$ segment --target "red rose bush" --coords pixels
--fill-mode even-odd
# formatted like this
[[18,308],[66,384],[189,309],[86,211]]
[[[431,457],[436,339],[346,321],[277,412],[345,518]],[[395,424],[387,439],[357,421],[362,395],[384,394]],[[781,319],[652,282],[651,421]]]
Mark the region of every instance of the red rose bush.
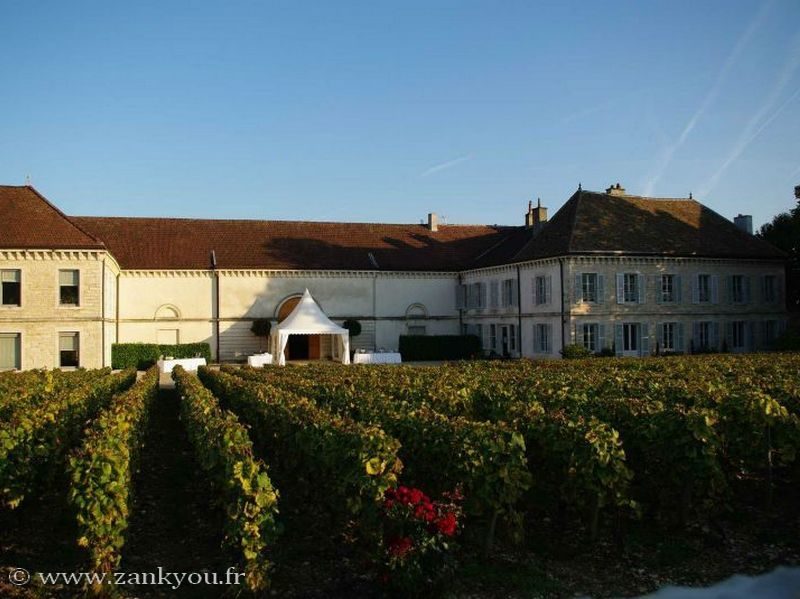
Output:
[[450,553],[454,546],[454,540],[460,530],[462,513],[461,506],[463,498],[459,489],[442,495],[441,500],[433,501],[419,489],[401,486],[386,490],[381,508],[384,527],[382,571],[381,580],[392,588],[407,594],[413,590],[422,591],[433,584],[447,572],[452,560]]

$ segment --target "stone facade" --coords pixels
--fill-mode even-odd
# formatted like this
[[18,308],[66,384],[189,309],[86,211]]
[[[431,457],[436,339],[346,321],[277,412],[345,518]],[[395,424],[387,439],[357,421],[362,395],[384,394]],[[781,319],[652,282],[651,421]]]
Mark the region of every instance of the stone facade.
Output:
[[[485,349],[501,354],[540,358],[559,357],[563,345],[578,343],[595,353],[610,348],[618,355],[647,355],[663,351],[685,352],[707,350],[751,351],[767,349],[785,327],[784,266],[773,261],[690,258],[655,258],[628,256],[573,256],[509,266],[471,271],[464,275],[462,284],[488,290],[486,300],[480,307],[464,307],[464,329],[481,335]],[[520,303],[513,296],[509,305],[502,293],[503,281],[511,281],[511,287],[520,289]],[[698,297],[698,276],[707,277],[709,298]],[[504,346],[498,333],[502,329],[518,337]],[[664,292],[662,275],[672,275],[671,284]],[[492,286],[500,284],[501,292],[497,298],[492,297]],[[668,327],[666,349],[664,323],[674,323],[675,327]],[[584,291],[584,274],[593,280]],[[584,302],[584,293],[593,293],[593,299]],[[625,275],[630,283],[626,298]]]
[[[0,305],[0,333],[19,335],[21,344],[21,369],[60,367],[59,338],[60,333],[78,333],[79,365],[90,369],[110,365],[110,348],[115,339],[115,287],[117,268],[113,258],[104,252],[87,250],[83,251],[24,250],[16,251],[0,250],[0,269],[20,272],[21,301],[19,306]],[[79,289],[78,306],[62,305],[60,300],[59,271],[78,271]]]

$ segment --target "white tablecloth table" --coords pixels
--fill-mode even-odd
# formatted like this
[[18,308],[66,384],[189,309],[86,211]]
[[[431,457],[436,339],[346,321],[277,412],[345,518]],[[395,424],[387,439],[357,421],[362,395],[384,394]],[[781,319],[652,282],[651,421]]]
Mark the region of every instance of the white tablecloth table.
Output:
[[196,372],[200,366],[205,366],[206,362],[205,358],[189,358],[185,359],[179,359],[159,360],[157,363],[160,373],[171,373],[175,366],[181,365],[187,372]]
[[401,354],[396,352],[369,352],[365,353],[355,353],[353,359],[353,364],[397,364],[402,363]]
[[264,353],[262,354],[257,354],[248,356],[247,362],[249,366],[254,367],[262,367],[266,365],[270,365],[274,362],[271,353]]

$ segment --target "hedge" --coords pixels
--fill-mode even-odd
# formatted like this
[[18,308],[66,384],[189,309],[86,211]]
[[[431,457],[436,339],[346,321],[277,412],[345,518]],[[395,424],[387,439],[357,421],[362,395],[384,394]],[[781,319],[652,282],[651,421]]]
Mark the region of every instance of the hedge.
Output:
[[208,343],[198,343],[171,345],[150,344],[142,343],[120,343],[112,345],[112,368],[119,369],[134,367],[138,370],[146,370],[158,361],[161,356],[171,356],[175,358],[183,358],[204,357],[207,362],[211,362],[211,351]]
[[418,336],[408,335],[401,335],[399,339],[399,349],[404,361],[458,360],[469,359],[481,355],[481,340],[475,335],[435,335],[431,336],[423,335]]

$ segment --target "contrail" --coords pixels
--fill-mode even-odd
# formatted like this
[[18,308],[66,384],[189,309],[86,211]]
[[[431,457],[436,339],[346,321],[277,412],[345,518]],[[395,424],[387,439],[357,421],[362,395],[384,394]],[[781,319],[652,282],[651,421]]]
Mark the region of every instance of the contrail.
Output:
[[[751,118],[719,168],[701,188],[700,195],[707,196],[714,188],[723,174],[740,156],[758,135],[782,113],[791,102],[795,100],[800,93],[800,88],[790,95],[780,106],[767,116],[768,112],[772,109],[784,89],[791,80],[800,65],[800,52],[791,52],[792,58],[787,62],[765,102]],[[796,48],[800,43],[800,33],[794,39],[791,47]]]
[[424,171],[420,176],[422,177],[426,177],[430,175],[452,167],[456,165],[471,159],[473,154],[469,154],[464,156],[433,166]]
[[685,142],[699,120],[718,96],[723,83],[734,64],[756,30],[764,19],[768,8],[773,2],[764,4],[737,41],[718,74],[714,83],[697,110],[689,120],[675,143],[666,148],[653,174],[646,185],[644,195],[651,196],[655,187],[662,177],[669,166],[675,154]]

